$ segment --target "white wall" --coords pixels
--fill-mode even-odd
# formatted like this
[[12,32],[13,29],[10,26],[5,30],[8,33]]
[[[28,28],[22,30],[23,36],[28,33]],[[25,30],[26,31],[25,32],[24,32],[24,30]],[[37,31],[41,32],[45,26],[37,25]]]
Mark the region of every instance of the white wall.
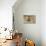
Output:
[[41,16],[42,14],[41,19],[41,36],[42,40],[41,38],[42,42],[42,46],[46,46],[46,0],[42,0],[41,3],[42,4],[41,7]]
[[[41,0],[41,2],[40,2],[40,0],[25,0],[23,3],[21,3],[20,7],[18,6],[18,8],[16,8],[14,7],[15,9],[14,10],[15,10],[14,15],[15,15],[15,28],[19,30],[19,32],[23,32],[24,36],[27,36],[26,34],[28,34],[28,39],[30,37],[29,35],[31,35],[31,38],[34,38],[34,40],[36,40],[38,44],[38,40],[40,40],[39,43],[40,43],[40,41],[41,41],[42,44],[42,46],[46,46],[46,0]],[[24,14],[29,14],[30,15],[31,14],[31,15],[33,14],[36,15],[36,20],[37,20],[36,24],[24,24],[23,17]],[[40,3],[41,3],[41,6],[40,6]],[[41,10],[41,13],[40,10]],[[27,2],[25,3],[25,2]],[[42,35],[40,36],[40,35]],[[15,6],[15,5],[14,5]],[[41,9],[40,9],[41,8]],[[16,9],[16,10],[15,9]],[[39,33],[38,33],[39,32]],[[38,35],[37,35],[38,34]],[[40,39],[41,39],[41,40]]]
[[[35,40],[35,41],[37,45],[38,46],[39,45],[40,46],[41,38],[41,33],[40,35],[41,31],[41,21],[40,23],[41,19],[41,13],[40,15],[41,7],[41,3],[40,5],[41,1],[39,0],[23,0],[23,4],[22,2],[20,6],[18,6],[18,10],[16,7],[17,10],[14,12],[15,20],[15,27],[18,31],[23,33],[25,38],[28,37],[26,38],[31,39]],[[24,24],[24,21],[23,16],[25,15],[36,15],[36,24]]]
[[12,8],[13,4],[17,1],[15,0],[0,0],[0,27],[6,27],[10,29],[12,28]]

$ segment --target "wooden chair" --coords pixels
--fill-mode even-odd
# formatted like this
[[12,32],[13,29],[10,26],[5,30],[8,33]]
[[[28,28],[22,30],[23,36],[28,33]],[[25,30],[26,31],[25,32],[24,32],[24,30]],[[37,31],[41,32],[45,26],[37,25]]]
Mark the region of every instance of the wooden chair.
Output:
[[22,44],[22,33],[15,33],[15,38],[16,46],[21,46]]

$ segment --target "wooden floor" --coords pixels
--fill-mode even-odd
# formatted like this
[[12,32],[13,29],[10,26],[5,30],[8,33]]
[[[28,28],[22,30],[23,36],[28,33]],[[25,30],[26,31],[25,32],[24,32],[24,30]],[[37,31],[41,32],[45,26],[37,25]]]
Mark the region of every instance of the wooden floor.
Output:
[[16,46],[15,43],[15,39],[11,40],[6,40],[6,42],[2,43],[0,46]]

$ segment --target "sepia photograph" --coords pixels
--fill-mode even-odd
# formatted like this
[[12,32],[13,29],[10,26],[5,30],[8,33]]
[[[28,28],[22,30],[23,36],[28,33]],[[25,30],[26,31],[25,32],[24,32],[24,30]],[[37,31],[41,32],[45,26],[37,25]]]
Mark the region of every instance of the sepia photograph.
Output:
[[36,24],[36,16],[34,15],[24,15],[24,24]]

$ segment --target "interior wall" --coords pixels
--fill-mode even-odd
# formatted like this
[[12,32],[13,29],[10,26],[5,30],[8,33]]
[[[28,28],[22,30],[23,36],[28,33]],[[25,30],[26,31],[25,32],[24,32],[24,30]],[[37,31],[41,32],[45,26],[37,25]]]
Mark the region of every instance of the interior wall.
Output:
[[[37,46],[42,46],[40,45],[41,43],[41,33],[40,35],[41,29],[41,21],[40,23],[41,19],[40,21],[41,16],[40,11],[41,13],[41,6],[40,2],[42,1],[39,0],[23,0],[23,4],[22,2],[21,4],[18,8],[14,13],[14,18],[15,16],[14,20],[15,19],[14,25],[15,23],[15,27],[18,31],[23,33],[24,37],[24,38],[33,39],[35,41]],[[36,17],[36,24],[24,24],[24,20],[23,16],[26,15],[35,15]]]
[[42,46],[46,46],[46,0],[42,0],[41,3],[41,16],[42,14],[41,19],[41,34]]

